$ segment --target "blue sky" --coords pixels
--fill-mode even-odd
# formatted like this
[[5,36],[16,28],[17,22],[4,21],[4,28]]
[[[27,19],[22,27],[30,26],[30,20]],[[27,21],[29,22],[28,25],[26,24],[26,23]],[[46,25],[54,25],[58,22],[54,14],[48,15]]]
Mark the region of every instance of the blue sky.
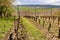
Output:
[[24,5],[29,4],[38,4],[42,5],[46,4],[53,5],[60,5],[60,0],[16,0],[16,1],[12,3],[15,5],[22,5],[26,4]]

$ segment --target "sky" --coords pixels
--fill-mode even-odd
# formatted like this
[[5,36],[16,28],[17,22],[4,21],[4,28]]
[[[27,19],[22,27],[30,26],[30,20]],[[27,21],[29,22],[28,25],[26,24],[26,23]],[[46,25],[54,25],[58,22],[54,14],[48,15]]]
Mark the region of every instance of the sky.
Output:
[[36,4],[43,5],[60,5],[60,0],[16,0],[16,1],[12,3],[15,5],[30,5],[28,4],[34,5],[38,5]]

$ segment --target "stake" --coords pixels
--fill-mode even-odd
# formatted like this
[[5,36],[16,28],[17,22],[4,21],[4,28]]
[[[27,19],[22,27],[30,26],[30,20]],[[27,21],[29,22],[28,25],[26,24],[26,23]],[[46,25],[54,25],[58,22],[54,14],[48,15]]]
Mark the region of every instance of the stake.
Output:
[[58,37],[60,40],[60,27],[59,25],[59,30]]
[[51,25],[51,23],[49,23],[48,31],[50,31]]

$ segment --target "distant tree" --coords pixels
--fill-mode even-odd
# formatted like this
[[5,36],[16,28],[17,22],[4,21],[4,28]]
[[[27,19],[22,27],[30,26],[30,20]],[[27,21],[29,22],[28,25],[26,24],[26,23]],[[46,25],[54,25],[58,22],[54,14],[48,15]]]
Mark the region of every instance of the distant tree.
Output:
[[15,0],[0,0],[0,16],[3,17],[4,16],[5,17],[9,15],[11,15],[12,11],[12,2]]

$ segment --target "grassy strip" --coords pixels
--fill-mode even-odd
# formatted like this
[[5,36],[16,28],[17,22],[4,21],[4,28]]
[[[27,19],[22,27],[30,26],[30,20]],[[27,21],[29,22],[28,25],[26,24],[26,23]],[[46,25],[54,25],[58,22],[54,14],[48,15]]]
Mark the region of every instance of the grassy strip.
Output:
[[22,22],[25,26],[30,36],[30,40],[47,40],[45,37],[45,36],[42,31],[41,31],[35,27],[35,25],[30,22],[29,21],[28,19],[24,18],[20,19],[22,20]]
[[[25,7],[21,6],[20,9],[20,10],[27,11],[35,12],[35,8],[34,7],[30,7],[24,6]],[[39,12],[45,12],[45,10],[48,11],[52,10],[50,9],[52,8],[40,8],[36,7],[36,11]]]
[[12,24],[13,26],[13,18],[0,18],[0,40],[2,40],[4,38],[5,34],[11,27]]

